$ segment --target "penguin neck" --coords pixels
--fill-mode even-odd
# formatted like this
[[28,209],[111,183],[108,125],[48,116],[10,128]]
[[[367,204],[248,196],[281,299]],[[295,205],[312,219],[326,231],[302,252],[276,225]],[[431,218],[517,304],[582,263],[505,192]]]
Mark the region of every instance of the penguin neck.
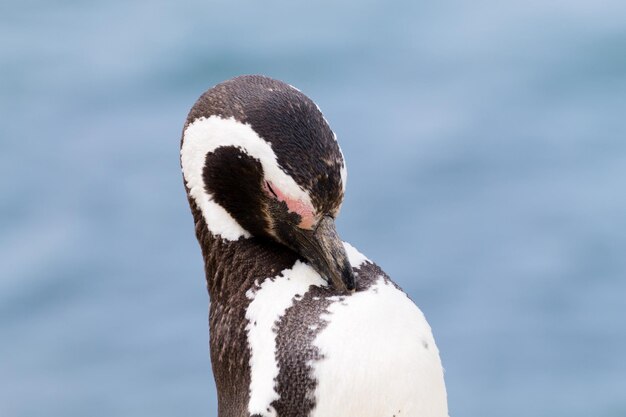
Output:
[[192,210],[195,222],[196,235],[201,248],[204,261],[208,292],[212,303],[230,303],[235,299],[241,299],[249,289],[254,286],[257,279],[261,283],[265,278],[278,276],[284,269],[292,267],[296,260],[300,258],[297,254],[285,246],[269,240],[255,237],[243,238],[233,241],[211,234],[201,213],[193,203]]

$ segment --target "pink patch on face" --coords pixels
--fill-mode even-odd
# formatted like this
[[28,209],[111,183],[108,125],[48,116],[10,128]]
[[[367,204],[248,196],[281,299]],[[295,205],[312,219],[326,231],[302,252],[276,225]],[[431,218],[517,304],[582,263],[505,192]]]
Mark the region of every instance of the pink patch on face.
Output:
[[271,195],[275,195],[278,200],[286,202],[289,211],[296,213],[302,218],[298,226],[304,229],[312,229],[315,222],[314,210],[311,206],[301,200],[292,198],[284,194],[280,189],[276,187],[270,182],[266,180],[265,185],[266,191]]

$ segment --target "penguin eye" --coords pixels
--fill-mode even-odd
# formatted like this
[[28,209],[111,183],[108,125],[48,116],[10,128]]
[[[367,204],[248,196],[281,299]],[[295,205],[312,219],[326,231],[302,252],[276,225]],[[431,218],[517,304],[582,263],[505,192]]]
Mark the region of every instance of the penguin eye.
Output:
[[271,184],[267,181],[266,180],[265,184],[268,190],[273,194],[275,198],[278,198],[278,196],[271,186]]

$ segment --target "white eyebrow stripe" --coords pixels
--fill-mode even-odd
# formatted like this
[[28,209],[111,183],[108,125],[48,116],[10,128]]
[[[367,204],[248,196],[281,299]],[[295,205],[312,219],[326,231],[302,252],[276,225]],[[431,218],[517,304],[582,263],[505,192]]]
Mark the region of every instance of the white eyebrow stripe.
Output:
[[248,238],[252,235],[242,227],[225,209],[213,200],[213,196],[205,190],[203,172],[207,154],[222,146],[235,146],[260,161],[266,179],[279,188],[281,192],[312,207],[310,196],[294,180],[281,169],[270,143],[261,138],[250,125],[242,123],[232,118],[225,118],[214,116],[198,118],[188,125],[183,134],[183,142],[181,150],[181,161],[184,178],[190,194],[200,209],[211,233],[228,240],[236,240],[241,237]]

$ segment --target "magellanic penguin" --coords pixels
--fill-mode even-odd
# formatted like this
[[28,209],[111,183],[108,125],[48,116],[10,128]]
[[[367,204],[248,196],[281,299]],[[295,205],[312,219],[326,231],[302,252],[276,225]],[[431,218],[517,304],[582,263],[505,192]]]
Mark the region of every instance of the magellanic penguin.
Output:
[[205,92],[193,106],[185,122],[181,145],[181,162],[184,181],[204,262],[210,302],[210,355],[217,389],[219,417],[268,416],[293,417],[444,417],[448,415],[443,370],[431,330],[421,311],[377,265],[339,238],[335,228],[346,185],[346,165],[332,129],[314,102],[293,86],[262,76],[242,76],[223,82]]

